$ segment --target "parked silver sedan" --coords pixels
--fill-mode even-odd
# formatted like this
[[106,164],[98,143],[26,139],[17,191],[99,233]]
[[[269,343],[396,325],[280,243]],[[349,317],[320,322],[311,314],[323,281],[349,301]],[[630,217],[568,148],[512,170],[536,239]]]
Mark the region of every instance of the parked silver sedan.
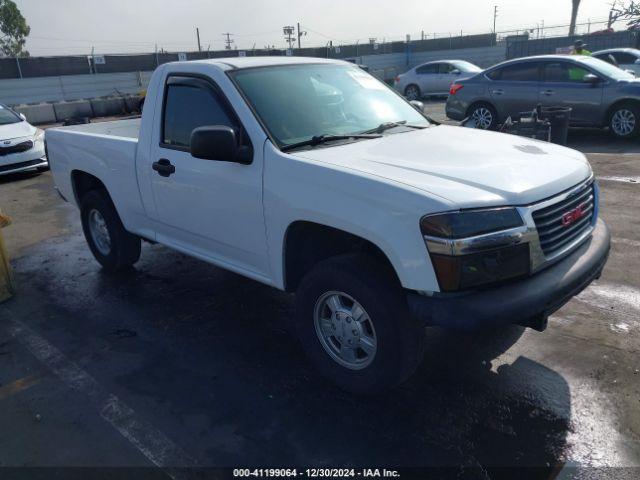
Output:
[[48,167],[44,144],[44,131],[33,126],[27,122],[24,115],[17,113],[7,106],[0,104],[0,175],[32,170],[42,170]]
[[591,56],[612,64],[624,70],[632,71],[636,76],[640,76],[640,50],[633,48],[617,48],[613,49],[610,49],[598,51],[593,53]]
[[601,60],[586,56],[546,55],[513,60],[501,63],[472,78],[453,82],[446,106],[446,116],[455,120],[462,120],[470,116],[474,118],[477,127],[491,130],[510,116],[534,109],[539,103],[543,106],[563,106],[572,108],[570,124],[574,126],[608,127],[615,136],[622,138],[632,138],[640,133],[640,80],[629,73]]
[[441,96],[448,95],[450,86],[454,80],[458,80],[470,77],[477,74],[483,70],[479,67],[466,61],[460,60],[443,60],[430,62],[417,66],[395,78],[395,88],[409,100],[417,100],[425,96]]

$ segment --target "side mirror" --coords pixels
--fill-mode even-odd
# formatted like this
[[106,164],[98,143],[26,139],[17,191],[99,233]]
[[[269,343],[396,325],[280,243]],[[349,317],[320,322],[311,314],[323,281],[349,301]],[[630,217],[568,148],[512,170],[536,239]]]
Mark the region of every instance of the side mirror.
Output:
[[19,113],[19,117],[24,121],[27,121],[27,119],[25,115],[23,113]]
[[454,69],[450,71],[450,74],[456,75],[460,75],[461,73],[462,72],[458,69]]
[[600,82],[600,78],[597,76],[593,74],[590,73],[583,76],[583,82],[588,83],[592,85],[594,85]]
[[630,69],[625,69],[624,71],[635,77],[636,75],[635,71],[634,71]]
[[235,132],[231,127],[219,125],[198,127],[192,132],[190,143],[192,157],[208,160],[232,162],[246,164],[250,164],[252,160],[252,152],[250,147],[244,146],[239,146]]
[[414,100],[413,100],[409,102],[413,107],[421,113],[425,112],[424,111],[424,103],[420,101]]

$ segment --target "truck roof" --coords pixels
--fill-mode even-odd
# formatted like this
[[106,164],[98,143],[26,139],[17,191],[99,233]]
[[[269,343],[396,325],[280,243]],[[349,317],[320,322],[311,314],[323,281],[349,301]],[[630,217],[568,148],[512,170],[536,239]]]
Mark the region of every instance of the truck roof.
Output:
[[305,64],[316,64],[320,63],[327,64],[341,64],[348,63],[341,60],[337,60],[313,57],[277,56],[254,56],[250,57],[236,57],[220,58],[194,61],[194,63],[200,63],[211,64],[225,70],[234,69],[240,69],[270,66],[286,65]]

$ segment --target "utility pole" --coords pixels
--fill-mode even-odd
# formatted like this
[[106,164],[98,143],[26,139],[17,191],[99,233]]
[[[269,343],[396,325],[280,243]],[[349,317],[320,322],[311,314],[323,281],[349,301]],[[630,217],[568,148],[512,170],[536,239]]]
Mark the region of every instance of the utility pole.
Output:
[[498,13],[498,7],[496,4],[494,7],[493,26],[493,32],[495,35],[496,31],[496,21]]
[[226,36],[225,43],[226,44],[225,49],[227,50],[231,50],[232,48],[232,44],[235,42],[233,41],[235,40],[231,39],[232,33],[224,33],[221,35]]
[[300,27],[300,23],[298,21],[297,25],[297,29],[298,47],[300,50],[301,46],[301,37],[308,34],[307,33],[306,31],[301,31]]
[[285,26],[284,25],[283,30],[285,37],[285,39],[288,44],[288,49],[292,49],[294,41],[294,37],[295,27],[291,26]]
[[201,46],[199,30],[199,28],[196,28],[197,40],[198,47],[198,51],[200,52],[202,51]]

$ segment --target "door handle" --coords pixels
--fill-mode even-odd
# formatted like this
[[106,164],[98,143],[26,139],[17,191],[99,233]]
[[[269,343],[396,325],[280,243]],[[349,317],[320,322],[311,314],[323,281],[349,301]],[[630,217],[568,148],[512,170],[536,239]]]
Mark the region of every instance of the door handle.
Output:
[[160,176],[164,177],[168,177],[176,171],[175,166],[171,164],[170,160],[164,159],[160,159],[160,160],[152,164],[152,169],[157,172]]
[[548,96],[550,96],[554,94],[555,92],[552,90],[544,90],[546,91],[542,91],[541,94]]
[[502,95],[504,94],[504,90],[500,89],[496,89],[491,91],[491,93],[495,95]]

